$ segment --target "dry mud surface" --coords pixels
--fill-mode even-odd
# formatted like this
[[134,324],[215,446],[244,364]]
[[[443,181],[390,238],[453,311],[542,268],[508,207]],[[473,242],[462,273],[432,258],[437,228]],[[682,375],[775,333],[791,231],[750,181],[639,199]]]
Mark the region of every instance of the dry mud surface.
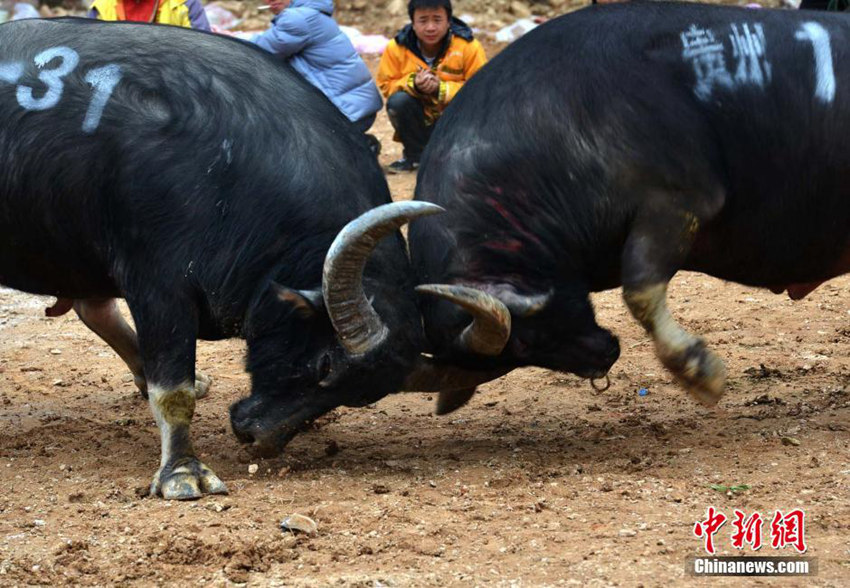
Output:
[[[120,360],[72,315],[50,320],[42,313],[49,300],[0,289],[0,585],[169,585],[393,586],[450,585],[534,586],[571,584],[636,586],[705,585],[684,574],[685,557],[703,553],[691,529],[712,504],[731,518],[735,508],[769,518],[775,510],[805,509],[808,554],[820,560],[817,578],[782,580],[781,585],[846,586],[850,577],[850,361],[850,277],[827,283],[801,302],[692,274],[680,274],[671,285],[670,305],[683,326],[704,337],[728,364],[728,392],[717,409],[701,408],[677,387],[655,359],[649,339],[629,317],[616,290],[593,297],[601,323],[621,336],[622,357],[612,370],[612,388],[600,394],[579,378],[534,368],[519,370],[483,387],[467,407],[447,417],[433,417],[434,397],[400,394],[363,409],[339,409],[296,438],[281,458],[258,461],[241,448],[229,428],[227,406],[248,392],[243,342],[199,343],[198,367],[215,378],[210,395],[198,403],[192,434],[200,457],[228,483],[231,495],[180,503],[141,497],[159,463],[158,435],[153,418]],[[277,525],[294,512],[312,517],[319,525],[316,536],[283,534]],[[384,143],[383,165],[401,155],[382,114],[375,130]],[[396,198],[412,196],[413,175],[389,177]],[[729,523],[716,536],[720,555],[732,555]],[[750,489],[728,496],[710,485],[748,485]],[[773,551],[768,544],[759,555],[794,555],[793,550]],[[739,584],[730,579],[710,581],[713,586]]]
[[[727,362],[730,381],[725,399],[713,411],[694,404],[672,381],[653,356],[652,345],[627,314],[616,291],[594,296],[600,322],[620,334],[623,352],[612,372],[612,389],[599,394],[578,378],[534,368],[519,370],[482,388],[470,405],[447,417],[432,416],[433,397],[401,394],[362,409],[339,409],[295,439],[281,458],[257,461],[244,451],[228,429],[227,406],[249,390],[242,368],[242,342],[199,343],[199,366],[216,379],[210,395],[199,402],[192,432],[200,455],[229,484],[231,495],[181,503],[139,497],[158,465],[158,435],[152,418],[122,363],[71,314],[54,320],[42,317],[46,299],[0,290],[0,584],[200,584],[408,586],[413,585],[664,585],[696,582],[684,575],[684,558],[702,552],[691,528],[711,504],[731,516],[734,508],[769,516],[777,509],[804,508],[809,552],[821,565],[814,585],[845,586],[850,573],[848,490],[850,486],[850,364],[850,278],[829,282],[801,302],[691,274],[681,274],[671,286],[671,307],[684,326],[704,337]],[[315,537],[286,535],[277,528],[282,517],[297,512],[319,523]],[[713,484],[750,485],[750,489],[730,497],[708,487]],[[720,554],[732,554],[728,525],[717,536]],[[764,548],[761,555],[791,554]],[[801,578],[782,585],[805,585]]]

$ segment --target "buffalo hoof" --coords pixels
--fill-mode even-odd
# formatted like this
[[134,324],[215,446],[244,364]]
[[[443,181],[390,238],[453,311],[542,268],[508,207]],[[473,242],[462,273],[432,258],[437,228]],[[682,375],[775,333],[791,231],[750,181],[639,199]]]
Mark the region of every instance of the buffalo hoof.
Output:
[[715,406],[721,398],[724,392],[726,377],[726,372],[724,364],[717,356],[708,349],[702,340],[698,340],[686,349],[681,355],[663,362],[681,382],[692,397],[705,406]]
[[191,500],[200,498],[205,494],[229,494],[226,486],[216,475],[213,471],[196,458],[192,457],[179,460],[173,464],[167,465],[159,470],[151,483],[150,492],[152,496],[161,496],[167,500]]
[[202,372],[196,372],[195,389],[195,395],[196,399],[200,399],[206,396],[208,393],[213,380],[211,376],[209,376]]
[[476,391],[475,387],[467,389],[450,391],[443,391],[439,393],[435,409],[435,414],[439,416],[446,415],[455,411],[468,403]]

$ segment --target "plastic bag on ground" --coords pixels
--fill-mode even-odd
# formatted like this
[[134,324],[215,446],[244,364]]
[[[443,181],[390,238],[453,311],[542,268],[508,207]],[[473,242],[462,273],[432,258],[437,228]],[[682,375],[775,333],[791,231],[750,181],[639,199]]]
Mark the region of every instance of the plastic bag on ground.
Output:
[[37,9],[32,4],[19,2],[20,3],[15,3],[12,15],[10,20],[18,20],[32,18],[40,18],[41,16]]
[[532,30],[538,26],[532,19],[524,18],[504,27],[495,33],[495,38],[497,42],[512,42]]
[[222,30],[229,30],[241,24],[243,19],[239,18],[230,11],[216,3],[212,2],[205,6],[206,15],[211,27],[214,32]]
[[382,54],[390,40],[382,35],[364,35],[357,28],[341,25],[340,28],[345,35],[349,38],[356,51],[360,54]]

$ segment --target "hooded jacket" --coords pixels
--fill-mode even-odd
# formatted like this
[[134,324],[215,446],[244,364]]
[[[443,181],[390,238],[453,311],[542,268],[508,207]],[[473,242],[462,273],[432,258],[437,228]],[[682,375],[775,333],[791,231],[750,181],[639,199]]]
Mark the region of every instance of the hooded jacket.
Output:
[[[452,17],[449,29],[440,51],[430,67],[420,51],[418,40],[411,24],[406,25],[388,45],[381,59],[377,75],[377,83],[383,95],[387,98],[398,91],[403,91],[421,100],[425,106],[426,120],[431,123],[437,118],[467,80],[486,63],[485,53],[480,43],[474,39],[471,29],[461,20]],[[418,70],[430,68],[441,80],[437,97],[420,94],[416,89],[413,81]]]
[[382,108],[382,100],[368,69],[348,38],[341,30],[332,17],[333,9],[333,0],[293,0],[290,6],[272,19],[272,26],[265,32],[253,38],[253,42],[268,51],[288,58],[292,66],[313,85],[319,89],[353,122],[374,114]]

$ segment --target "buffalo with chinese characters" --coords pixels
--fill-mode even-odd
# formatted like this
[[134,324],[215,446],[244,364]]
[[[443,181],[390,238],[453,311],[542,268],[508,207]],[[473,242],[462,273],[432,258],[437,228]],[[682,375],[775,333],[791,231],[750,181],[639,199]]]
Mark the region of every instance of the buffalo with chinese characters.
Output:
[[[653,338],[659,359],[696,398],[711,405],[720,399],[726,378],[723,362],[675,321],[665,304],[668,281],[683,268],[801,298],[823,281],[850,271],[850,154],[845,145],[850,128],[850,110],[839,94],[850,85],[850,63],[845,57],[850,25],[845,16],[687,4],[635,3],[590,7],[544,24],[503,51],[467,85],[437,126],[422,161],[415,198],[444,206],[449,213],[410,226],[411,257],[420,282],[451,282],[453,287],[420,287],[434,298],[422,307],[434,363],[481,371],[480,382],[520,365],[534,365],[601,378],[619,356],[618,339],[597,325],[587,294],[621,285],[627,308]],[[475,299],[510,316],[485,344],[469,345],[462,335],[472,319],[456,305],[462,297],[471,308]],[[442,403],[447,411],[464,403],[475,390],[471,387],[443,395]],[[470,296],[465,286],[487,291],[488,296]]]

